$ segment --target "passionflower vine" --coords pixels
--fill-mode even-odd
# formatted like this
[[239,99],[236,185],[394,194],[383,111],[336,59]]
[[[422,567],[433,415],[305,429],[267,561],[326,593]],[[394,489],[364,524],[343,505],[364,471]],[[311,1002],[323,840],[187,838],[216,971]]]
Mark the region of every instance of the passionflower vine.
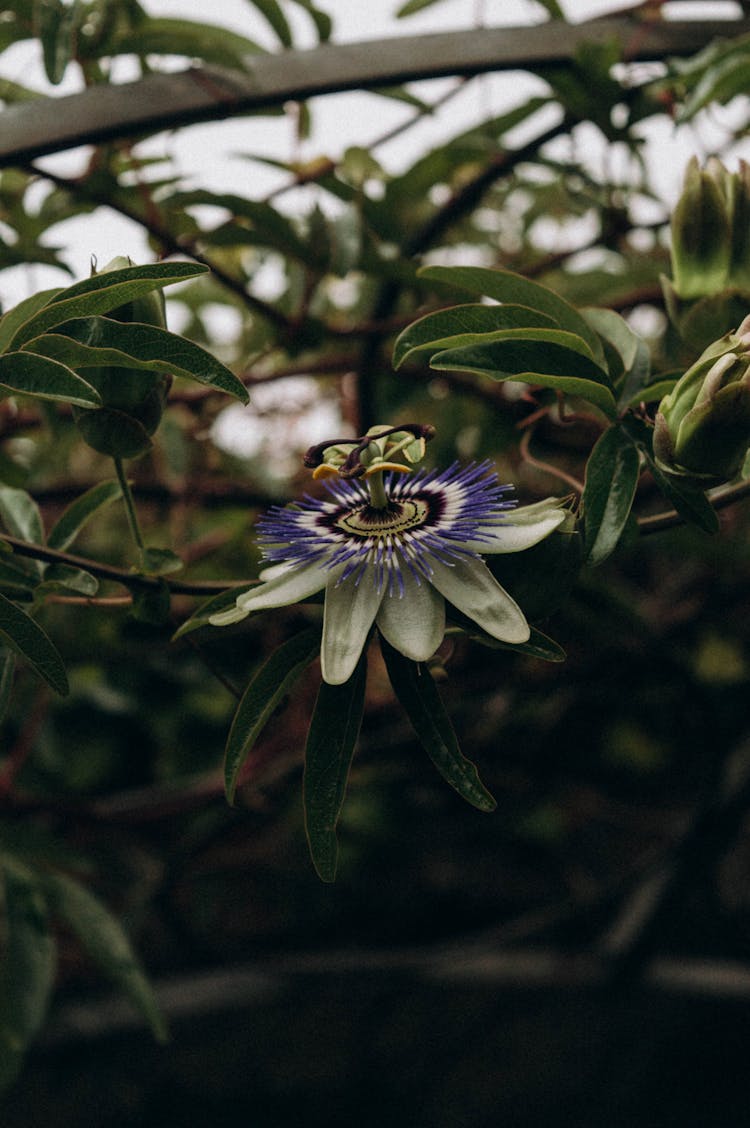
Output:
[[258,524],[260,546],[269,565],[261,574],[261,584],[237,597],[235,607],[213,614],[208,621],[217,627],[232,624],[257,611],[292,604],[324,591],[325,599],[321,655],[322,679],[332,685],[345,683],[354,672],[373,625],[393,648],[415,662],[429,660],[445,637],[446,602],[479,624],[488,635],[508,644],[527,642],[531,631],[521,609],[493,576],[481,556],[522,551],[541,541],[565,520],[566,514],[554,498],[521,508],[508,495],[512,487],[500,484],[490,461],[407,475],[413,467],[403,464],[418,461],[433,430],[416,424],[373,428],[360,441],[333,441],[310,449],[305,460],[324,481],[328,496],[319,499],[308,495],[291,505],[273,507]]

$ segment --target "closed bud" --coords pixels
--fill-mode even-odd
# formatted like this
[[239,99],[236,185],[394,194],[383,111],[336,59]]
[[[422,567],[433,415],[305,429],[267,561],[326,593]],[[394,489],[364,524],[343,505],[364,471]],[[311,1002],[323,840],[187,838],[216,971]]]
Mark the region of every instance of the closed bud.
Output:
[[709,347],[660,403],[653,438],[654,455],[661,469],[674,476],[691,479],[703,488],[729,481],[739,473],[750,445],[750,317],[733,334],[729,334]]

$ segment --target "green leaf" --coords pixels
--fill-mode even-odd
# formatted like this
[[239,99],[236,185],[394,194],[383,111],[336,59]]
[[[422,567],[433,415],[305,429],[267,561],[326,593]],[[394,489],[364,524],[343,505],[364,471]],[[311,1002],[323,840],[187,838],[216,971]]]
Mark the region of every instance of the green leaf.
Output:
[[126,323],[103,317],[74,319],[59,326],[57,333],[43,335],[28,342],[24,347],[57,360],[75,369],[97,366],[132,367],[149,371],[161,372],[192,379],[234,396],[244,402],[248,402],[248,392],[239,378],[202,347],[164,329],[141,323]]
[[46,306],[53,297],[62,292],[62,288],[55,288],[36,293],[18,304],[0,318],[0,353],[5,352],[11,343],[18,329],[32,317],[42,308]]
[[389,678],[395,693],[404,709],[423,747],[442,776],[464,799],[480,810],[488,812],[495,810],[496,802],[481,782],[475,765],[462,755],[457,738],[434,681],[426,666],[407,659],[380,637],[380,644]]
[[101,315],[158,289],[207,273],[208,268],[193,263],[173,262],[136,266],[100,273],[66,288],[52,292],[54,296],[42,307],[16,329],[10,343],[19,348],[28,341],[54,327],[72,319]]
[[321,628],[313,627],[299,633],[276,649],[250,680],[234,717],[226,745],[224,770],[226,797],[229,803],[233,803],[239,776],[248,756],[261,733],[282,700],[290,691],[303,672],[317,656],[320,650]]
[[34,14],[35,32],[41,42],[45,72],[50,83],[56,85],[61,82],[68,64],[73,56],[75,45],[75,24],[78,13],[76,4],[67,5],[58,0],[34,0]]
[[209,624],[209,620],[212,615],[220,611],[226,610],[235,604],[237,596],[246,591],[250,590],[258,584],[239,584],[213,596],[200,605],[197,611],[179,627],[172,637],[172,642]]
[[144,574],[158,576],[172,574],[184,568],[184,563],[179,556],[170,549],[154,547],[147,547],[143,552],[141,569]]
[[66,402],[85,407],[96,407],[100,405],[101,398],[95,388],[63,364],[44,356],[38,356],[30,352],[13,351],[0,356],[0,389],[4,388],[7,393],[28,395],[36,398]]
[[36,595],[62,590],[69,591],[89,598],[96,595],[99,587],[98,580],[88,571],[70,566],[62,563],[52,563],[45,569],[43,582],[36,589]]
[[0,867],[0,881],[3,895],[5,943],[0,970],[0,1089],[7,1087],[17,1075],[24,1053],[44,1021],[55,977],[56,957],[55,942],[48,929],[44,899],[37,884],[23,868],[6,859]]
[[316,28],[320,41],[326,41],[330,38],[333,26],[331,18],[328,14],[320,9],[310,0],[293,0],[296,4],[308,13]]
[[9,487],[0,487],[0,517],[9,534],[17,538],[32,544],[40,545],[44,543],[43,524],[39,508],[35,500],[26,491]]
[[616,405],[606,372],[590,358],[586,344],[580,337],[566,331],[537,329],[533,330],[511,330],[489,335],[492,339],[484,342],[439,352],[431,358],[430,366],[437,370],[465,371],[483,374],[500,381],[508,379],[525,381],[586,399],[612,418],[616,415]]
[[583,338],[598,364],[604,365],[604,353],[598,335],[581,314],[569,303],[552,290],[513,272],[477,267],[456,267],[428,266],[417,271],[420,277],[441,282],[456,288],[483,295],[500,302],[525,306],[547,314],[562,328]]
[[714,535],[719,531],[719,521],[718,516],[704,492],[693,485],[684,483],[678,479],[666,474],[649,457],[649,468],[659,489],[688,524],[694,525],[707,534]]
[[321,880],[331,883],[335,878],[338,852],[336,826],[344,798],[348,776],[363,714],[366,677],[366,658],[363,654],[353,675],[344,684],[332,685],[322,682],[308,733],[303,782],[303,794],[306,832],[312,861]]
[[404,18],[430,7],[434,6],[442,0],[407,0],[396,12],[396,18]]
[[78,938],[85,950],[111,982],[122,991],[149,1025],[155,1037],[162,1042],[168,1038],[166,1023],[160,1012],[151,987],[125,933],[117,920],[99,899],[77,882],[61,874],[45,875],[44,884],[51,911],[62,919]]
[[640,472],[639,454],[630,437],[619,426],[613,426],[604,432],[594,447],[587,463],[583,503],[586,553],[586,560],[592,567],[602,563],[615,548],[623,532],[631,511]]
[[173,56],[180,55],[242,70],[248,69],[255,58],[263,52],[261,47],[253,41],[226,28],[182,19],[160,18],[148,18],[139,22],[132,32],[118,37],[116,43],[118,54],[133,53],[141,58],[153,54]]
[[277,0],[250,0],[251,4],[262,14],[273,29],[282,45],[287,48],[292,47],[293,43],[291,28]]
[[60,654],[47,635],[29,615],[0,593],[0,640],[26,660],[34,670],[54,691],[63,696],[68,693],[68,681],[64,665]]
[[68,549],[91,518],[103,508],[121,497],[121,488],[117,481],[106,481],[98,484],[84,493],[67,507],[50,531],[47,541],[49,547],[61,551]]
[[396,369],[416,353],[432,351],[476,343],[481,339],[481,335],[511,328],[542,327],[555,328],[555,322],[547,315],[523,306],[511,305],[476,305],[457,306],[428,314],[408,326],[397,338],[393,348],[392,364]]

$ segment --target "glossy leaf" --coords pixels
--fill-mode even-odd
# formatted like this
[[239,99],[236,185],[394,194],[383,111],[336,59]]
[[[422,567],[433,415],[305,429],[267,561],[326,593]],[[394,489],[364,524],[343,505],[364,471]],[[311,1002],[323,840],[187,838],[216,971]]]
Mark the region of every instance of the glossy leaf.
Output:
[[87,523],[103,508],[121,497],[121,488],[117,481],[105,481],[98,484],[81,495],[67,507],[50,530],[47,541],[49,547],[61,551],[68,549],[74,542]]
[[206,350],[186,339],[161,328],[139,323],[127,323],[104,317],[74,319],[59,326],[56,333],[43,335],[32,340],[24,347],[53,358],[73,368],[82,368],[85,379],[85,367],[93,366],[132,367],[155,372],[162,372],[195,380],[247,402],[248,394],[240,379]]
[[239,777],[249,754],[258,738],[282,700],[290,691],[303,672],[318,655],[320,647],[321,628],[313,627],[299,633],[276,649],[254,675],[247,686],[234,717],[226,745],[224,771],[226,797],[229,803],[233,803]]
[[37,595],[50,591],[54,592],[59,590],[71,592],[90,598],[97,594],[99,586],[98,580],[88,571],[58,562],[51,564],[45,569],[43,581],[36,589]]
[[0,637],[3,643],[19,654],[46,683],[58,694],[65,696],[68,692],[68,680],[62,659],[58,651],[42,628],[25,612],[0,593]]
[[50,300],[62,292],[63,288],[55,288],[41,291],[24,300],[5,313],[0,319],[0,353],[6,352],[19,329],[41,309],[49,304]]
[[600,365],[604,365],[604,354],[598,335],[579,312],[563,298],[548,288],[513,272],[477,267],[456,267],[431,266],[420,269],[419,276],[491,298],[499,302],[527,306],[548,315],[563,329],[580,336],[588,345],[594,358]]
[[463,371],[480,373],[497,380],[519,380],[558,390],[566,394],[578,396],[596,405],[609,416],[616,415],[616,405],[607,374],[590,356],[584,341],[573,334],[558,330],[513,330],[491,335],[493,339],[459,348],[443,350],[431,358],[430,366],[437,370]]
[[56,948],[48,927],[45,902],[36,882],[23,868],[6,859],[0,866],[0,881],[3,887],[0,901],[4,908],[4,928],[5,938],[0,966],[0,1088],[6,1088],[16,1076],[24,1053],[44,1021],[55,976]]
[[10,343],[17,348],[52,328],[72,319],[98,316],[145,295],[174,283],[191,279],[208,272],[206,268],[198,264],[178,262],[134,266],[114,271],[102,272],[64,289],[53,292],[54,296],[40,309],[32,314],[15,331]]
[[483,334],[514,328],[539,327],[555,328],[555,323],[551,317],[527,307],[515,305],[484,305],[476,304],[456,306],[428,314],[409,325],[398,337],[394,345],[392,361],[394,367],[398,368],[408,359],[412,359],[414,354],[477,343]]
[[117,920],[100,900],[76,881],[61,874],[45,875],[44,884],[51,911],[63,920],[79,940],[86,952],[112,983],[122,991],[145,1020],[158,1040],[166,1041],[167,1029],[148,980],[126,934]]
[[13,536],[29,543],[39,545],[44,543],[44,532],[40,510],[35,500],[24,490],[5,486],[0,488],[0,517],[7,531]]
[[332,685],[322,681],[308,733],[305,755],[303,794],[306,832],[312,861],[321,880],[331,882],[335,879],[338,851],[336,827],[343,802],[351,763],[362,720],[366,677],[366,657],[364,653],[352,675],[344,684]]
[[602,563],[616,547],[630,515],[639,477],[640,463],[638,451],[629,436],[617,425],[606,430],[595,445],[587,463],[583,505],[587,563],[593,566]]
[[41,399],[65,402],[84,407],[97,407],[101,402],[99,393],[81,377],[66,366],[55,360],[26,351],[13,351],[0,356],[0,396],[4,388],[6,393],[27,395]]
[[407,714],[420,742],[441,775],[465,800],[480,810],[489,812],[495,809],[497,803],[481,782],[475,765],[461,754],[456,735],[434,681],[426,666],[407,659],[391,646],[381,636],[380,643],[389,678],[396,696]]

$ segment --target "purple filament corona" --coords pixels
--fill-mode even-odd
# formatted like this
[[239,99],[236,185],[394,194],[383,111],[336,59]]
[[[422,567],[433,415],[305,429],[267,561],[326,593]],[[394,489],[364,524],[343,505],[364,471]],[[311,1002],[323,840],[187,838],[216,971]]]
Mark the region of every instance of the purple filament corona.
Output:
[[383,476],[388,507],[374,508],[367,488],[361,481],[336,479],[324,482],[330,496],[319,499],[307,495],[300,501],[284,507],[274,506],[258,523],[259,539],[266,561],[300,567],[315,565],[330,569],[344,565],[338,583],[352,577],[356,586],[367,572],[372,574],[378,591],[387,583],[389,592],[403,591],[402,567],[406,567],[418,582],[431,578],[431,558],[448,565],[463,556],[475,556],[482,540],[490,540],[516,502],[503,497],[513,487],[499,483],[492,462],[484,461],[461,468],[457,462],[444,471],[422,471],[408,477],[389,471]]

